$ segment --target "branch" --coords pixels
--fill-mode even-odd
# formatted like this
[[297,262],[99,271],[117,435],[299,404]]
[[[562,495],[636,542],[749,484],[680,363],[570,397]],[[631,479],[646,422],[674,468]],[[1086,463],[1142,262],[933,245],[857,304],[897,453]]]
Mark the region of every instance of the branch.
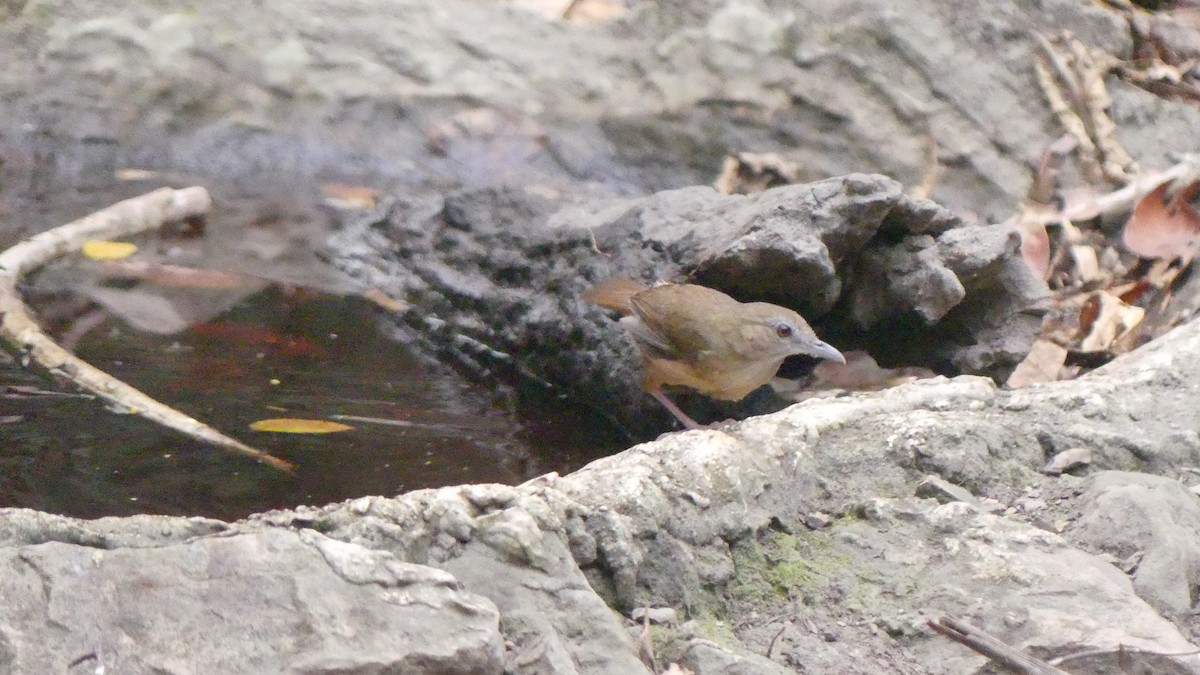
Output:
[[1031,657],[967,623],[953,617],[946,616],[937,621],[930,620],[927,625],[936,632],[948,638],[958,642],[987,657],[1007,670],[1024,675],[1071,675],[1066,671],[1059,669],[1042,660]]
[[192,187],[179,190],[164,188],[148,194],[121,202],[68,224],[36,235],[0,253],[0,338],[51,372],[63,374],[79,386],[101,397],[116,407],[181,432],[196,439],[252,458],[282,471],[292,472],[291,464],[238,441],[156,400],[72,355],[45,335],[31,317],[17,290],[17,284],[24,275],[53,259],[79,249],[85,241],[96,239],[113,239],[160,227],[164,223],[202,214],[210,208],[211,199],[203,187]]

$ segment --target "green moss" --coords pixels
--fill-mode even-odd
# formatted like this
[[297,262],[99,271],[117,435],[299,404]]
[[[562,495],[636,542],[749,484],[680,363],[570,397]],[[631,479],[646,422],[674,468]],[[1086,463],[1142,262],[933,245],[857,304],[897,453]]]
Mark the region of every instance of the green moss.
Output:
[[696,624],[700,636],[711,641],[721,647],[730,650],[741,648],[742,646],[730,624],[711,615],[705,615],[696,618]]
[[826,586],[831,576],[850,565],[850,556],[835,552],[828,533],[821,532],[796,535],[774,532],[757,540],[750,539],[739,542],[732,547],[732,554],[735,570],[733,581],[730,586],[730,598],[734,601],[761,607],[769,606],[783,600],[798,599],[815,594]]

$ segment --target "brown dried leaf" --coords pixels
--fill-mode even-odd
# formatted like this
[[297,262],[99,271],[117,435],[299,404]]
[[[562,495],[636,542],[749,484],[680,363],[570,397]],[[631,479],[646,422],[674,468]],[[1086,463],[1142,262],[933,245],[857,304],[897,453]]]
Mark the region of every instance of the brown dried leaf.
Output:
[[1075,269],[1075,278],[1078,283],[1083,284],[1100,281],[1106,276],[1100,265],[1096,251],[1093,247],[1086,245],[1071,245],[1070,253]]
[[1080,338],[1078,350],[1085,353],[1108,352],[1115,352],[1119,349],[1115,344],[1134,330],[1142,322],[1146,311],[1140,307],[1128,305],[1112,294],[1106,291],[1096,291],[1088,296],[1080,310]]
[[1039,278],[1045,279],[1050,269],[1050,241],[1046,226],[1052,215],[1052,208],[1028,201],[1007,223],[1020,234],[1022,257]]
[[1068,353],[1067,349],[1049,340],[1039,339],[1033,345],[1028,355],[1014,370],[1007,381],[1007,385],[1012,388],[1018,388],[1040,383],[1058,380]]
[[726,155],[720,174],[714,182],[713,188],[723,194],[750,194],[760,192],[772,187],[798,182],[801,168],[799,164],[774,153],[760,153],[740,152]]
[[1177,191],[1173,197],[1169,197],[1168,192],[1172,184],[1168,182],[1160,185],[1139,200],[1125,226],[1122,237],[1125,247],[1141,257],[1190,260],[1195,254],[1200,241],[1200,215],[1190,201],[1200,190],[1200,181],[1192,181]]

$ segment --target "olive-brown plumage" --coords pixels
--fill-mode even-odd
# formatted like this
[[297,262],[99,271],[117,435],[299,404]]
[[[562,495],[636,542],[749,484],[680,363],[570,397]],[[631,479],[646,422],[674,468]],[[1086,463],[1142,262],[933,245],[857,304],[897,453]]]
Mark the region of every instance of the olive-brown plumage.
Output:
[[718,399],[738,401],[771,379],[787,356],[802,354],[843,362],[844,358],[838,350],[818,339],[804,319],[792,310],[764,302],[742,303],[719,291],[693,284],[668,284],[647,288],[629,279],[613,279],[583,293],[584,300],[622,313],[620,323],[631,334],[643,357],[645,370],[643,388],[660,402],[689,429],[702,428],[661,392],[663,386],[684,386]]

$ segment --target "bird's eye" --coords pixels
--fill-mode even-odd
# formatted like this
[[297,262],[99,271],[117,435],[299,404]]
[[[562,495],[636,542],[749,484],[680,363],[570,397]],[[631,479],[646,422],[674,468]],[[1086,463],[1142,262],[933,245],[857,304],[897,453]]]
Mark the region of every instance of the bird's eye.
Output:
[[785,324],[780,324],[776,327],[775,331],[778,337],[783,338],[788,338],[792,336],[794,331],[791,325]]

